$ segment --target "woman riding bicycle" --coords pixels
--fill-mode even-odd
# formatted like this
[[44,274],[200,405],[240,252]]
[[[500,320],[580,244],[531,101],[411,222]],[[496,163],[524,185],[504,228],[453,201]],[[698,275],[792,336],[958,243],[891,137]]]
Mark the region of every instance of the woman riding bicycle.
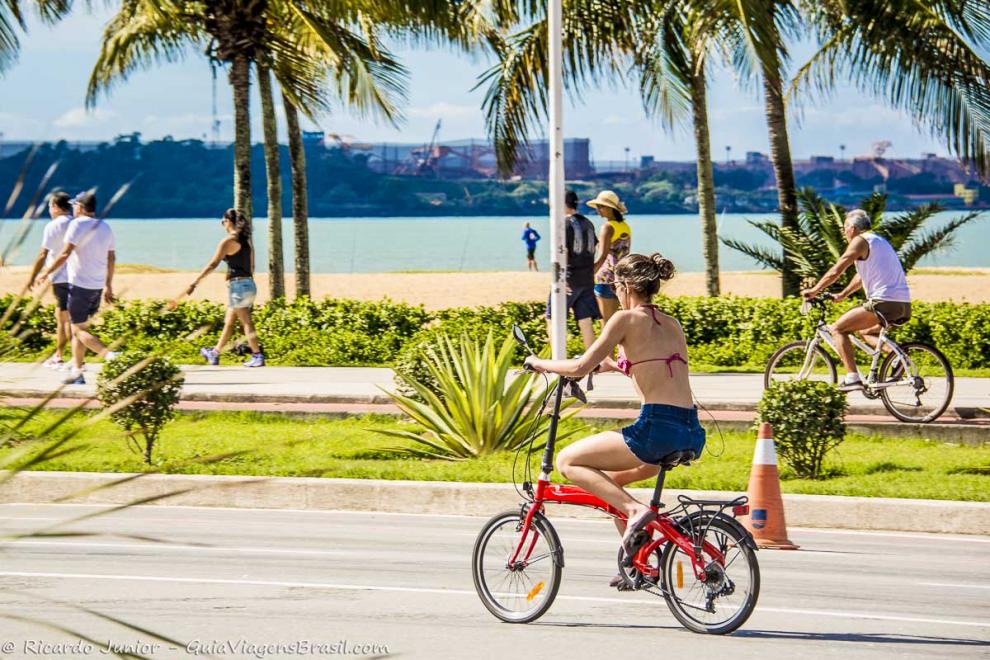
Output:
[[[615,290],[622,307],[606,324],[601,335],[581,358],[566,360],[526,359],[532,370],[577,378],[594,371],[619,371],[632,378],[642,404],[638,420],[620,431],[608,431],[580,440],[561,451],[557,458],[557,468],[563,476],[626,514],[628,520],[622,542],[626,552],[631,552],[636,533],[656,518],[657,514],[629,494],[622,486],[658,475],[660,459],[676,451],[693,450],[699,457],[705,444],[705,431],[700,425],[689,382],[686,339],[678,321],[651,303],[662,283],[674,275],[674,263],[656,253],[649,257],[638,254],[626,255],[615,267]],[[616,344],[621,348],[616,362],[610,357]],[[622,521],[615,520],[622,533]]]

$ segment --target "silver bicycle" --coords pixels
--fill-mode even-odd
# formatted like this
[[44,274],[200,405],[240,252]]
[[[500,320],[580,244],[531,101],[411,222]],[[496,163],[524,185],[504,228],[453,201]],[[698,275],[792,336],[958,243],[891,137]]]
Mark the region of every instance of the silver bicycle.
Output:
[[[927,423],[933,421],[943,414],[951,402],[954,388],[953,372],[948,359],[935,347],[919,342],[899,344],[888,336],[889,327],[900,325],[890,323],[879,313],[881,328],[876,348],[871,347],[856,335],[851,336],[852,344],[869,357],[869,367],[861,392],[869,399],[881,399],[884,406],[893,416],[904,422]],[[819,316],[814,335],[810,340],[793,342],[780,348],[771,356],[764,374],[764,384],[767,388],[774,382],[790,380],[818,380],[835,384],[837,380],[836,360],[824,349],[828,346],[835,353],[836,348],[826,321],[827,303],[834,299],[828,293],[803,303],[801,310],[805,316],[816,310]]]

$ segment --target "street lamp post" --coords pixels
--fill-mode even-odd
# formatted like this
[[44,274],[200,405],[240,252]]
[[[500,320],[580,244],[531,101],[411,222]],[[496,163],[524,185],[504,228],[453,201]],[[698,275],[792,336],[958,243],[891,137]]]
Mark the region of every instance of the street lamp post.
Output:
[[563,66],[562,41],[562,0],[548,0],[549,58],[549,162],[548,185],[550,222],[551,272],[551,290],[550,303],[551,319],[550,340],[553,359],[566,359],[566,275],[567,259],[563,209],[564,193],[564,174],[562,112]]

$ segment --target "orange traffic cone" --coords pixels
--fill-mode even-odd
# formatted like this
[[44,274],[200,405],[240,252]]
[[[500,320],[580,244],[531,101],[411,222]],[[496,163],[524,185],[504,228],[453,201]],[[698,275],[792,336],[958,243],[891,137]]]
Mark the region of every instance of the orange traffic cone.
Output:
[[760,548],[795,550],[799,548],[788,540],[771,424],[765,422],[760,424],[757,438],[748,490],[750,514],[742,519],[743,524],[752,534]]

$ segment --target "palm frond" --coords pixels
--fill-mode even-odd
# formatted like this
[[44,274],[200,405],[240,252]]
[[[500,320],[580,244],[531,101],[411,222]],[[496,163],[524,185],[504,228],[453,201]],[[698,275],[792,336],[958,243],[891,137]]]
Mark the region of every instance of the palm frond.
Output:
[[862,89],[908,113],[919,127],[925,127],[964,160],[972,161],[982,173],[990,172],[990,66],[981,55],[981,46],[990,30],[990,11],[971,0],[906,0],[900,3],[881,0],[844,0],[840,2],[819,3],[815,12],[816,25],[823,44],[816,54],[799,71],[791,87],[813,89],[823,94],[831,93],[838,78],[849,78]]
[[99,56],[90,76],[86,94],[86,103],[90,108],[95,104],[100,93],[108,93],[114,85],[124,81],[133,73],[156,64],[181,60],[191,46],[206,47],[207,37],[197,16],[192,16],[179,10],[172,2],[153,2],[149,0],[126,0],[105,27]]
[[953,246],[957,230],[962,227],[978,219],[986,219],[985,215],[979,212],[972,212],[957,218],[953,219],[938,229],[932,230],[917,237],[913,236],[909,242],[898,247],[898,255],[905,271],[909,271],[924,257],[942,251],[948,250]]

